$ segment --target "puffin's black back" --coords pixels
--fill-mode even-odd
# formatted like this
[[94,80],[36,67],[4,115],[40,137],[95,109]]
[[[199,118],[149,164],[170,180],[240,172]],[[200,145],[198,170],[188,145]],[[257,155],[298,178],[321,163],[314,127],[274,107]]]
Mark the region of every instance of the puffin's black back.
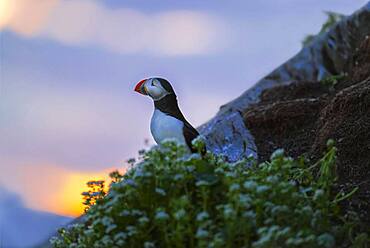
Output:
[[178,105],[176,96],[171,85],[169,84],[167,80],[166,79],[167,85],[162,83],[162,80],[161,82],[163,87],[169,92],[174,92],[172,93],[167,95],[161,99],[153,102],[156,109],[160,110],[161,112],[171,116],[183,122],[184,123],[183,132],[184,137],[186,142],[188,146],[191,150],[192,152],[196,152],[192,145],[192,141],[199,135],[198,131],[187,121],[181,112]]

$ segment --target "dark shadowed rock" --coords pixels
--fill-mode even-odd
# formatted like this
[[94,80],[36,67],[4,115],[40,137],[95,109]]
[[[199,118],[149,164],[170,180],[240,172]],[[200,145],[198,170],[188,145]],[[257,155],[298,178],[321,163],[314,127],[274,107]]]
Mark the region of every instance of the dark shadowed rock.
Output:
[[248,108],[244,115],[247,127],[251,130],[258,148],[258,156],[260,162],[268,160],[273,151],[279,148],[284,148],[289,156],[296,157],[309,152],[315,139],[316,128],[315,124],[321,109],[325,105],[325,100],[320,98],[302,98],[293,100],[281,101],[269,104],[263,104]]
[[337,161],[336,161],[338,180],[336,191],[349,192],[357,186],[359,190],[348,200],[342,202],[344,209],[356,211],[365,223],[370,223],[370,80],[370,60],[362,58],[370,55],[370,38],[365,38],[349,63],[349,75],[333,85],[326,85],[321,82],[296,82],[290,85],[280,86],[264,90],[261,95],[261,101],[252,105],[244,111],[243,116],[247,127],[254,137],[260,161],[268,160],[271,153],[278,148],[283,148],[289,156],[296,157],[303,155],[307,158],[315,161],[319,159],[326,150],[327,140],[334,139],[337,149]]
[[[223,106],[214,118],[200,127],[200,131],[206,136],[209,149],[217,153],[222,153],[233,161],[249,155],[256,156],[254,140],[248,131],[243,131],[234,128],[235,124],[234,118],[239,118],[235,113],[242,112],[251,105],[259,102],[261,94],[264,90],[280,85],[288,85],[296,81],[318,81],[332,75],[337,75],[348,71],[348,62],[358,48],[359,44],[370,32],[370,1],[362,8],[350,16],[347,17],[332,27],[329,32],[316,36],[310,44],[302,49],[299,53],[255,84],[253,87],[246,91],[239,97]],[[230,140],[237,140],[235,144],[230,144]],[[235,130],[232,134],[229,130]],[[242,139],[247,142],[241,142]]]
[[317,125],[317,131],[312,149],[312,156],[319,157],[325,150],[325,144],[328,139],[332,139],[336,141],[336,146],[338,150],[337,157],[337,172],[339,183],[339,188],[346,192],[348,192],[357,186],[359,189],[350,201],[344,201],[344,207],[352,209],[359,213],[362,220],[370,224],[370,71],[369,69],[367,79],[359,83],[340,91],[321,112]]

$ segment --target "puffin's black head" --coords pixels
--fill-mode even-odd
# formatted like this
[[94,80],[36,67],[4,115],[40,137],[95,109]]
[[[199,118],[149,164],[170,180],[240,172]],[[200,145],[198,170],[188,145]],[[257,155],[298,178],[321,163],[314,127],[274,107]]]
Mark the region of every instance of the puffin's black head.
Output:
[[172,95],[176,96],[172,86],[171,85],[166,79],[160,78],[151,78],[142,80],[138,83],[135,88],[135,91],[141,94],[150,96],[154,101],[157,101],[168,95],[174,94]]

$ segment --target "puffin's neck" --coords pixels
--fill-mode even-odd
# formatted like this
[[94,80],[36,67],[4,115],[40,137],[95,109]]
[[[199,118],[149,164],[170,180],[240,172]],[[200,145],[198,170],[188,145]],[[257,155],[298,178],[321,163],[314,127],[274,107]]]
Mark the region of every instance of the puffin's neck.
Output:
[[162,98],[162,99],[154,101],[154,108],[164,113],[172,116],[177,118],[178,119],[182,120],[184,119],[183,115],[180,110],[178,105],[177,98],[175,94],[169,94]]

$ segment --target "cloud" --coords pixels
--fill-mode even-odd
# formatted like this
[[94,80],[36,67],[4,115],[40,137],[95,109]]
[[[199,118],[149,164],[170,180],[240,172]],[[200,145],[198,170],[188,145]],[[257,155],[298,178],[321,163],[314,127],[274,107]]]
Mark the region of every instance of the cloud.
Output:
[[[0,116],[4,117],[0,125],[0,163],[6,164],[3,160],[13,158],[13,161],[24,162],[31,160],[35,163],[61,163],[71,168],[85,169],[90,168],[103,168],[109,165],[117,163],[134,155],[144,144],[144,137],[150,137],[147,125],[136,125],[142,123],[144,116],[150,119],[150,113],[143,116],[137,114],[138,108],[133,101],[124,101],[120,98],[128,98],[135,93],[124,92],[110,95],[104,94],[101,89],[76,88],[72,86],[65,87],[64,81],[53,80],[62,86],[49,87],[47,82],[23,79],[20,75],[20,79],[14,78],[10,79],[5,77],[3,82],[8,82],[3,91],[0,107]],[[71,86],[75,82],[69,82]]]
[[50,12],[55,7],[59,0],[47,0],[43,1],[25,0],[0,0],[0,30],[3,28],[8,28],[13,31],[26,36],[32,36],[36,34],[42,29],[43,25],[47,19]]
[[27,37],[45,37],[65,44],[78,46],[91,45],[101,47],[116,52],[127,54],[137,53],[170,56],[203,54],[215,51],[225,45],[224,38],[225,26],[219,19],[201,12],[186,10],[175,10],[158,13],[146,13],[131,9],[110,9],[92,0],[75,0],[71,1],[53,0],[38,1],[26,0],[0,0],[2,11],[0,15],[0,29],[7,29]]

